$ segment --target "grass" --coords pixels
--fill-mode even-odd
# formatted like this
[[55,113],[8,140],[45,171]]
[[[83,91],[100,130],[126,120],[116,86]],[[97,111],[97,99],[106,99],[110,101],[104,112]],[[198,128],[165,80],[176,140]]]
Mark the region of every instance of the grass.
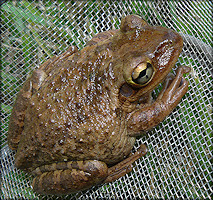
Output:
[[[130,14],[139,14],[151,24],[166,26],[171,26],[179,32],[195,36],[212,47],[212,33],[209,29],[211,23],[210,18],[203,19],[206,13],[202,1],[196,1],[186,4],[185,9],[190,5],[190,9],[186,10],[188,18],[179,14],[180,8],[176,2],[179,1],[166,1],[161,5],[156,6],[145,1],[136,1],[132,2],[130,10],[129,3],[125,0],[121,7],[117,1],[112,4],[106,1],[68,1],[58,1],[54,3],[50,1],[43,2],[39,1],[9,1],[1,6],[2,34],[1,63],[1,75],[2,79],[1,84],[2,99],[1,110],[2,120],[1,129],[6,133],[9,120],[9,116],[12,109],[12,104],[17,93],[30,72],[51,56],[60,54],[66,50],[70,45],[74,45],[81,49],[90,38],[99,32],[113,28],[119,28],[120,19],[123,15]],[[182,133],[187,141],[187,145],[190,145],[190,154],[194,155],[192,162],[185,168],[181,165],[181,170],[176,172],[182,181],[186,179],[188,175],[193,177],[195,171],[191,171],[187,176],[182,175],[192,168],[197,165],[203,176],[207,177],[207,181],[210,181],[210,167],[205,170],[205,164],[210,158],[208,157],[210,153],[204,154],[205,150],[211,146],[209,136],[211,134],[210,117],[212,111],[208,109],[208,103],[205,91],[205,86],[203,80],[209,77],[195,77],[191,82],[189,90],[191,93],[186,95],[187,99],[191,99],[191,102],[182,101],[178,108],[175,112],[176,114],[173,120],[180,122],[173,126],[176,128],[181,127],[187,134]],[[171,186],[176,177],[170,177],[168,173],[164,178],[169,181],[167,186],[165,180],[159,178],[163,176],[161,166],[155,163],[153,157],[148,156],[148,160],[151,167],[156,166],[158,167],[151,172],[154,177],[160,176],[154,186],[160,185],[168,191],[173,191]],[[176,189],[186,191],[191,198],[198,198],[203,189],[199,190],[199,196],[195,191],[191,195],[192,186],[198,180],[194,179],[191,183],[192,185],[187,189],[179,184]],[[193,67],[199,64],[190,57],[181,57],[179,62]],[[162,123],[167,132],[170,126],[174,123],[167,120]],[[6,143],[6,135],[1,133],[1,144],[3,147]],[[175,163],[170,163],[171,174],[180,169],[175,168]],[[168,12],[168,16],[160,14],[162,9]],[[196,24],[201,31],[195,28],[193,24]],[[155,151],[151,147],[150,154]],[[186,149],[182,152],[187,155]],[[156,188],[153,186],[153,194]],[[200,68],[194,68],[196,71]],[[202,125],[203,129],[199,129]],[[199,11],[196,14],[195,10]],[[21,176],[20,179],[25,179]]]

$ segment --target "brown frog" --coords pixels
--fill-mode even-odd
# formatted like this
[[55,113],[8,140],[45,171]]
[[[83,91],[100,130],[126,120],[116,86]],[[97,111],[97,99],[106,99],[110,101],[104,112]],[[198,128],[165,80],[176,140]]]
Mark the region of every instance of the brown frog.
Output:
[[[131,163],[147,153],[147,148],[143,144],[133,155],[131,153],[136,137],[159,124],[177,105],[188,89],[188,83],[182,75],[189,72],[189,68],[184,66],[179,67],[175,77],[169,73],[176,62],[182,49],[183,42],[181,36],[168,28],[150,26],[138,16],[131,15],[122,19],[120,30],[113,30],[97,34],[80,52],[75,47],[71,47],[62,55],[53,57],[42,64],[40,68],[34,71],[31,76],[25,83],[18,95],[12,113],[9,127],[8,142],[11,149],[17,149],[15,164],[18,168],[25,170],[35,175],[33,182],[33,187],[36,192],[43,194],[67,194],[86,189],[96,184],[111,182],[131,171]],[[155,101],[151,97],[151,92],[164,80],[164,87]]]

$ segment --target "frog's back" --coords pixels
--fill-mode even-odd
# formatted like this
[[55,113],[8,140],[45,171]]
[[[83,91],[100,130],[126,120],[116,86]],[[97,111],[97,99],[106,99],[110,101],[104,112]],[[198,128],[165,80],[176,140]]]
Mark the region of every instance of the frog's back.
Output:
[[[69,160],[82,160],[91,159],[102,160],[109,164],[112,164],[121,160],[128,155],[134,143],[135,139],[129,140],[126,134],[125,122],[122,118],[122,112],[112,106],[111,100],[109,94],[103,81],[107,75],[105,71],[100,74],[96,73],[101,66],[101,62],[107,65],[110,61],[110,57],[105,56],[100,63],[100,58],[94,59],[92,53],[90,54],[83,49],[81,52],[76,53],[66,60],[61,66],[56,66],[60,68],[57,72],[52,74],[41,87],[36,94],[32,95],[25,117],[25,124],[18,149],[16,161],[16,165],[21,168],[33,168],[45,164]],[[93,46],[87,48],[95,48]]]

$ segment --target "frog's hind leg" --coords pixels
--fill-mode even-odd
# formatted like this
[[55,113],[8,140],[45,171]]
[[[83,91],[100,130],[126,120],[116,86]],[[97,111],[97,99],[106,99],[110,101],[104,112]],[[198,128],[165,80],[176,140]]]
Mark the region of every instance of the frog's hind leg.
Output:
[[104,181],[104,183],[112,182],[123,176],[128,173],[132,171],[132,163],[136,161],[138,159],[146,155],[147,151],[147,149],[146,145],[142,144],[136,152],[124,160],[119,163],[108,169],[108,176]]
[[53,56],[53,57],[42,64],[39,69],[35,70],[32,74],[27,80],[24,84],[22,88],[19,92],[16,99],[11,115],[10,120],[8,131],[8,144],[10,148],[14,150],[17,149],[20,139],[21,134],[24,128],[24,126],[25,114],[32,96],[32,95],[36,93],[43,83],[43,82],[48,81],[46,80],[52,77],[48,75],[51,73],[51,70],[55,70],[54,65],[58,67],[57,71],[60,71],[60,64],[64,61],[68,59],[73,53],[77,52],[77,48],[73,46],[71,46],[68,50],[61,55],[57,57],[58,56]]
[[139,149],[135,153],[119,163],[109,169],[104,162],[95,160],[77,161],[64,162],[47,165],[42,166],[35,169],[32,174],[36,176],[33,181],[32,185],[35,192],[46,195],[50,194],[61,195],[73,193],[83,190],[87,189],[98,184],[112,182],[128,173],[132,170],[132,163],[147,153],[147,147],[142,144]]
[[11,149],[17,149],[20,139],[21,134],[24,128],[24,126],[25,114],[31,98],[34,92],[35,93],[36,92],[39,86],[45,78],[46,77],[46,73],[44,71],[40,70],[35,70],[32,75],[24,84],[22,88],[19,92],[16,99],[10,118],[10,121],[8,129],[8,135],[7,140],[8,138],[8,144]]
[[85,161],[74,161],[57,163],[36,168],[32,173],[36,176],[33,181],[33,187],[34,191],[38,193],[48,195],[46,194],[51,194],[60,195],[74,193],[83,190],[87,189],[95,185],[102,183],[106,178],[108,174],[108,169],[107,165],[103,162],[94,160],[87,160]]

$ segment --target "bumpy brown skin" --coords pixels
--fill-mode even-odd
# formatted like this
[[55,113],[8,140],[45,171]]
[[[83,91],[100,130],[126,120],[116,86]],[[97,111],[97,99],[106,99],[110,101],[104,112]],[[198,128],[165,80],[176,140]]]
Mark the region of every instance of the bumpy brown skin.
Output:
[[[139,151],[128,157],[135,142],[135,136],[140,135],[142,131],[146,131],[157,125],[175,108],[182,97],[186,92],[189,85],[182,75],[190,70],[186,67],[180,67],[174,80],[166,79],[165,88],[153,104],[150,99],[150,94],[157,85],[164,80],[177,60],[182,48],[182,38],[172,30],[160,27],[153,27],[137,16],[131,15],[123,19],[120,30],[109,31],[99,34],[89,42],[87,46],[80,51],[73,47],[59,57],[54,57],[45,62],[38,70],[34,71],[31,77],[26,82],[17,97],[11,117],[9,128],[8,141],[10,148],[17,149],[15,164],[19,168],[31,172],[37,176],[32,183],[36,192],[47,194],[65,194],[82,190],[102,182],[109,182],[115,180],[131,170],[130,164],[140,157],[146,154],[146,148],[143,144]],[[132,74],[132,70],[142,61],[150,59],[155,70],[154,78],[144,87],[135,87],[126,83],[126,79]]]

